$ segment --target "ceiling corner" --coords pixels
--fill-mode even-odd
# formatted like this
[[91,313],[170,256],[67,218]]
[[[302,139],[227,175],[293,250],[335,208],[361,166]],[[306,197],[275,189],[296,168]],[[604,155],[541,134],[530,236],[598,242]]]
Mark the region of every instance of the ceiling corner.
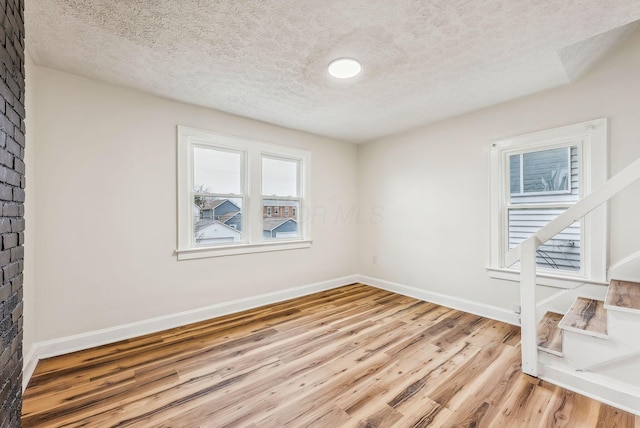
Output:
[[558,51],[558,55],[561,61],[570,82],[574,82],[578,80],[586,74],[605,57],[616,49],[626,38],[640,27],[640,21],[635,21],[630,23],[596,35],[587,39],[572,44],[564,47]]

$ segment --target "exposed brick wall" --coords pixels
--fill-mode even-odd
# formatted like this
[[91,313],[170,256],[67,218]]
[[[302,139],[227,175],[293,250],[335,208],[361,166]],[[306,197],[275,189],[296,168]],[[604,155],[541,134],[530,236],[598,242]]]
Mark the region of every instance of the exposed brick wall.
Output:
[[23,296],[22,285],[23,281],[24,233],[25,226],[24,217],[25,183],[24,178],[25,166],[24,162],[25,128],[23,120],[25,116],[24,21],[24,0],[0,0],[0,19],[3,31],[0,35],[0,351],[0,428],[20,427],[22,368]]

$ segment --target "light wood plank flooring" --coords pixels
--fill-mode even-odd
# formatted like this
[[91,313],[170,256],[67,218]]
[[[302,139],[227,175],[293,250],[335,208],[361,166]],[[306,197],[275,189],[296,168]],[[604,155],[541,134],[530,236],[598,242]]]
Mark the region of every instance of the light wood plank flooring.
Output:
[[634,427],[635,416],[520,373],[519,329],[513,326],[358,284],[130,340],[41,361],[24,395],[23,427],[47,426],[134,427],[452,427]]

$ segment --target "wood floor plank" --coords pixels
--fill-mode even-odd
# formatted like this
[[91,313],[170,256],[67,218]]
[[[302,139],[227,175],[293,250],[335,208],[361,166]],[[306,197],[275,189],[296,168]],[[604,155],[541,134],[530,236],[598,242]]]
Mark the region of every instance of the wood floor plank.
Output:
[[354,284],[145,336],[41,361],[24,395],[23,427],[302,427],[411,427],[496,426],[585,427],[608,426],[640,428],[635,416],[520,373],[519,328],[359,284]]
[[521,377],[516,384],[514,392],[503,406],[501,411],[489,426],[502,427],[535,427],[539,426],[547,406],[553,397],[553,393],[547,389],[539,387],[537,383],[525,378]]
[[463,396],[464,400],[456,409],[453,415],[446,421],[452,426],[490,426],[491,421],[495,419],[502,403],[506,402],[514,390],[515,383],[522,377],[519,351],[519,347],[514,347],[501,355],[507,359],[493,365],[485,373],[478,377],[475,388],[471,387],[469,393]]

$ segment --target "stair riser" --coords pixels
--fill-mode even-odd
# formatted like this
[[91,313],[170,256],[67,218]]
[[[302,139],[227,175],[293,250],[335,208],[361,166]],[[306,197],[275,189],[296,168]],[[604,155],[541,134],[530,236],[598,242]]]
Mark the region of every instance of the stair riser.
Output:
[[571,364],[577,369],[582,370],[601,363],[618,358],[636,350],[640,349],[638,344],[631,345],[626,343],[622,343],[614,338],[606,339],[599,338],[583,334],[565,330],[563,333],[563,353],[567,362]]
[[640,314],[611,310],[607,310],[607,318],[608,334],[619,341],[624,342],[629,342],[630,345],[639,342],[638,337],[640,330]]

